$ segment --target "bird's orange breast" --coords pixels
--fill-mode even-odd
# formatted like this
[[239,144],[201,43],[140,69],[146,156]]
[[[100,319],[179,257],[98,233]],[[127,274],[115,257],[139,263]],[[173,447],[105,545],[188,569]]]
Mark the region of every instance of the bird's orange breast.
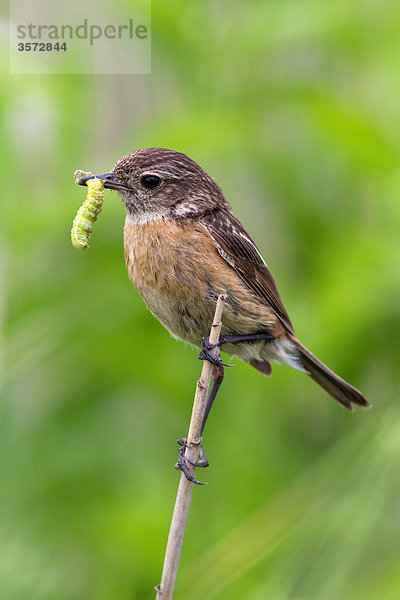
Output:
[[186,219],[182,222],[171,220],[157,220],[138,225],[128,216],[125,223],[124,234],[125,259],[129,276],[132,282],[153,314],[174,336],[198,345],[200,337],[208,335],[219,293],[227,293],[228,297],[223,320],[225,332],[244,332],[258,331],[263,327],[270,327],[276,320],[270,308],[253,294],[240,278],[232,267],[220,256],[213,240],[206,230],[196,220]]

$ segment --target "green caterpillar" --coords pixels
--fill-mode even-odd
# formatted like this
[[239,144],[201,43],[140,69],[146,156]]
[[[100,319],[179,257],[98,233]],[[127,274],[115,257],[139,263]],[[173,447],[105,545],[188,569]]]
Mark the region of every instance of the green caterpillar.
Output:
[[[89,247],[89,238],[93,231],[93,225],[102,209],[104,198],[104,183],[101,179],[94,178],[87,181],[88,190],[86,200],[79,209],[73,222],[71,233],[71,240],[74,247],[79,250],[84,251]],[[74,175],[75,177],[75,182],[79,184],[81,179],[92,174],[77,170]]]

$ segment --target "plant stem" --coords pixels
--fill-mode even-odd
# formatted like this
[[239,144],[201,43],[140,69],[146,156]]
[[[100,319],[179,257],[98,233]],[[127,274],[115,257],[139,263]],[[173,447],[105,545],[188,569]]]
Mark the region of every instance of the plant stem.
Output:
[[[182,471],[169,533],[162,574],[161,583],[155,588],[157,591],[156,600],[172,600],[175,582],[189,509],[193,486]],[[195,396],[187,440],[188,447],[185,452],[185,457],[194,462],[198,461],[201,441],[201,431],[207,396],[212,374],[213,366],[209,361],[205,360],[203,364],[201,375],[197,383]],[[211,345],[218,342],[222,325],[221,321],[226,295],[221,294],[218,299],[209,339]],[[196,467],[188,462],[188,467],[191,474],[195,474]],[[214,349],[210,352],[215,353],[218,349]]]

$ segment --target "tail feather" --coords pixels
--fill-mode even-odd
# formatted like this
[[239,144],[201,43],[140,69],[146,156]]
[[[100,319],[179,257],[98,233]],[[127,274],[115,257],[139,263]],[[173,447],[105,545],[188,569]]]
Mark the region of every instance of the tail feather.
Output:
[[290,340],[296,347],[298,351],[298,359],[304,369],[314,381],[318,384],[329,394],[349,410],[353,410],[355,405],[366,407],[370,406],[369,402],[365,398],[360,391],[341,378],[318,359],[294,337]]

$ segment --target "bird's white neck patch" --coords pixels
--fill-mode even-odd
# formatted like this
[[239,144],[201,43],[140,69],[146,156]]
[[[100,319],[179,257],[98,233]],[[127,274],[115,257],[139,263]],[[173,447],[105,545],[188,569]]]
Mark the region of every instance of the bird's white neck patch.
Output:
[[127,212],[127,220],[131,223],[137,226],[142,226],[153,222],[167,220],[166,214],[154,213],[144,213],[135,215]]

